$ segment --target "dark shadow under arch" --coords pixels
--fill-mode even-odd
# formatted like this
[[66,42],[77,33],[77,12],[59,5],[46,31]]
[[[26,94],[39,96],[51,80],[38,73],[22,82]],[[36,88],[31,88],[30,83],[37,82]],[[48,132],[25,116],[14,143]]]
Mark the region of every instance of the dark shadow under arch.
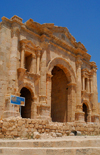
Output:
[[24,87],[23,87],[20,92],[22,94],[19,96],[24,97],[25,97],[25,106],[22,106],[21,109],[21,117],[24,118],[31,118],[31,111],[32,99],[31,92],[28,90],[30,89],[28,89]]
[[56,66],[55,65],[52,71],[52,76],[53,74],[51,81],[52,79],[52,83],[51,98],[51,117],[53,122],[67,122],[68,118],[67,106],[68,94],[67,86],[68,82],[67,78],[64,72],[60,67]]
[[88,112],[88,108],[86,104],[84,102],[83,104],[83,112],[85,113],[84,116],[84,121],[87,122]]

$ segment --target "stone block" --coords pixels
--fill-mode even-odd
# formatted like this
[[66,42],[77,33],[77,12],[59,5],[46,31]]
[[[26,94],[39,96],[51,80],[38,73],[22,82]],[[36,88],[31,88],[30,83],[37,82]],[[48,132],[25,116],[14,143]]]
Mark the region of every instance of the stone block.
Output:
[[35,139],[39,139],[41,137],[39,133],[40,132],[34,132],[33,137]]
[[56,133],[57,137],[62,137],[62,133]]

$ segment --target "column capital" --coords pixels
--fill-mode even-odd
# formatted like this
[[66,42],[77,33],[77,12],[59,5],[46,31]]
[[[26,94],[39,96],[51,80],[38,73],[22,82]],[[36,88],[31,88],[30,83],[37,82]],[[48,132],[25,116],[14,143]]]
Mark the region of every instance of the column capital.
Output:
[[69,87],[73,86],[76,87],[76,83],[72,83],[72,82],[66,85]]
[[23,44],[21,44],[21,51],[24,50],[25,52],[25,45]]
[[82,104],[76,106],[77,111],[83,110],[82,109]]
[[41,50],[36,50],[36,54],[38,58],[39,57],[41,56]]
[[47,97],[44,95],[39,95],[39,101],[43,103],[47,103],[46,102]]
[[33,96],[32,98],[34,101],[35,104],[37,101],[37,96]]
[[32,53],[32,58],[35,59],[36,57],[35,53]]
[[82,61],[81,59],[77,59],[76,61],[76,65],[77,67],[81,67],[83,62]]
[[49,72],[45,75],[47,75],[47,80],[50,81],[53,76],[51,73],[52,72]]

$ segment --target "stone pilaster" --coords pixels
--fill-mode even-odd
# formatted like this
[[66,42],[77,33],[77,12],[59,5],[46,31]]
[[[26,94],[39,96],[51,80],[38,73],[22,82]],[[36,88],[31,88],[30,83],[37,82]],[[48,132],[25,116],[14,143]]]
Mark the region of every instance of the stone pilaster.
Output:
[[87,122],[91,122],[91,110],[88,111]]
[[18,24],[17,23],[13,23],[12,26],[12,32],[11,36],[12,34],[11,38],[12,36],[11,48],[10,59],[9,74],[9,81],[10,81],[8,85],[8,91],[6,97],[6,107],[4,112],[3,117],[7,117],[20,115],[19,112],[19,106],[13,105],[10,104],[10,98],[11,94],[13,95],[17,95],[17,96],[19,95],[18,90],[18,86],[17,71],[19,61],[18,56],[18,48],[19,34],[20,28]]
[[76,79],[77,83],[76,90],[76,109],[75,120],[81,122],[85,121],[84,120],[84,112],[82,110],[81,95],[81,68],[82,62],[80,58],[77,58],[76,65]]
[[46,50],[45,50],[43,51],[42,52],[41,61],[40,65],[41,67],[40,76],[41,74],[40,81],[40,93],[39,98],[38,113],[39,113],[38,118],[45,119],[50,119],[50,105],[47,104],[46,89]]
[[87,92],[90,93],[89,84],[89,78],[87,78]]
[[67,117],[68,120],[66,121],[70,122],[74,122],[75,121],[75,117],[76,105],[76,83],[69,83],[67,86],[67,88],[68,92],[67,90],[68,96],[68,103],[67,107],[68,111],[67,109],[68,115],[68,119]]
[[47,94],[46,92],[47,96],[47,105],[50,106],[49,113],[50,118],[51,116],[51,94],[52,80],[51,79],[53,75],[50,73],[52,72],[48,73],[47,74],[47,79],[46,84]]
[[36,73],[36,55],[34,54],[32,54],[32,58],[31,69],[31,73],[37,74]]
[[21,68],[25,68],[25,53],[24,49],[22,49],[21,54]]
[[38,49],[36,53],[37,57],[37,74],[40,74],[40,51]]
[[33,119],[37,118],[37,97],[33,97],[32,99],[31,112],[31,119]]
[[96,74],[97,70],[98,69],[94,68],[92,70],[93,75],[92,78],[92,93],[91,97],[92,109],[92,121],[95,122],[99,122],[99,106],[98,99],[97,86],[97,72]]
[[[46,50],[44,50],[42,54],[41,61],[41,72],[40,70],[41,74],[39,75],[41,75],[40,80],[40,102],[44,102],[43,103],[45,102],[46,104]],[[43,96],[43,97],[42,98],[42,96]]]
[[90,93],[93,93],[93,89],[92,78],[90,78]]
[[47,74],[47,79],[46,83],[47,95],[47,104],[50,105],[51,105],[51,94],[52,80],[51,79],[53,75],[50,73],[52,72],[48,73]]
[[3,112],[5,107],[5,96],[7,88],[8,75],[7,70],[7,65],[9,62],[9,56],[8,54],[9,52],[6,47],[6,40],[9,44],[10,42],[8,39],[9,36],[7,36],[6,23],[4,19],[2,17],[2,23],[0,29],[0,118],[1,120],[3,116]]
[[83,80],[82,87],[83,92],[85,89],[85,77],[83,75],[82,80]]

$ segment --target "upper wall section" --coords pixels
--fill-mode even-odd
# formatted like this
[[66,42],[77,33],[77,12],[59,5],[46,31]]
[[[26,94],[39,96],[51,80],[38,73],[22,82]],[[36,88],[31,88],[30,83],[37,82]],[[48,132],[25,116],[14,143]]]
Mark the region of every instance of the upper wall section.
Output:
[[66,52],[74,56],[75,57],[80,56],[84,61],[89,62],[91,57],[87,52],[87,51],[83,44],[79,42],[76,42],[75,38],[71,35],[66,27],[62,27],[54,26],[54,24],[40,24],[36,22],[35,22],[31,19],[30,19],[24,23],[22,23],[22,18],[19,17],[15,15],[11,19],[5,18],[7,17],[2,17],[2,22],[0,24],[0,29],[2,26],[2,24],[5,24],[10,27],[14,26],[14,24],[17,24],[20,30],[20,33],[22,33],[22,31],[27,32],[27,33],[35,36],[39,41],[42,47],[43,46],[44,48],[44,44],[42,43],[48,44],[46,45],[50,44],[64,50]]

